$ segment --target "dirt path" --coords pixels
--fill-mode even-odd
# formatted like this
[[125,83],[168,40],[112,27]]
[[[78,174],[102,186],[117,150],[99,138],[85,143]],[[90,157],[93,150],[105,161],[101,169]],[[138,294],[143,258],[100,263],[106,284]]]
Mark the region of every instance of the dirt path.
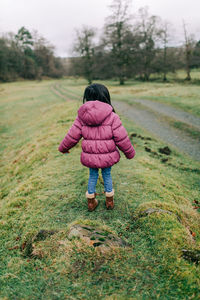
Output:
[[173,118],[178,121],[180,121],[191,126],[193,126],[200,130],[200,118],[191,114],[175,108],[165,104],[148,100],[137,99],[133,99],[133,102],[135,102],[143,105],[144,106],[149,108],[168,117]]
[[150,111],[140,108],[136,105],[130,105],[124,102],[116,101],[112,101],[113,105],[115,109],[126,117],[147,130],[160,139],[169,144],[175,147],[179,151],[183,152],[187,154],[196,160],[200,160],[200,145],[199,141],[190,137],[186,135],[181,131],[171,126],[167,123],[163,121],[159,114],[152,111]]
[[[114,108],[119,112],[129,119],[133,121],[140,126],[144,128],[163,141],[170,145],[175,147],[179,151],[184,152],[190,156],[194,159],[200,161],[200,144],[198,140],[184,134],[184,132],[175,128],[171,126],[165,121],[162,120],[162,115],[164,115],[181,121],[189,125],[195,126],[196,128],[200,129],[200,122],[199,118],[182,111],[169,107],[169,106],[148,100],[141,100],[133,100],[136,102],[142,104],[140,108],[137,104],[130,105],[124,102],[116,101],[112,101]],[[67,95],[65,91],[61,88],[59,84],[57,84],[51,87],[53,93],[65,100],[70,100],[70,95]],[[151,109],[150,110],[146,109],[145,110],[145,106]],[[73,92],[70,94],[73,95]]]

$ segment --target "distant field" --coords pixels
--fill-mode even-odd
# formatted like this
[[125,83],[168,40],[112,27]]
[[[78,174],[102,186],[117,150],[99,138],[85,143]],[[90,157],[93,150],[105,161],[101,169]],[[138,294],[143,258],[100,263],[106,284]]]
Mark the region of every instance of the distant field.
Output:
[[183,109],[185,111],[192,113],[192,114],[200,116],[200,85],[181,84],[175,83],[142,83],[134,82],[133,85],[127,86],[124,90],[122,95],[120,95],[120,87],[112,87],[111,91],[113,94],[113,98],[117,99],[131,102],[131,100],[135,98],[144,99],[148,99],[171,105],[177,108]]
[[[183,80],[185,77],[185,71],[180,71],[175,74],[170,74],[168,77],[170,81],[165,83],[159,82],[151,82],[147,83],[135,82],[128,82],[127,87],[123,93],[123,99],[121,100],[129,101],[133,98],[149,99],[152,100],[171,105],[175,107],[194,114],[200,116],[200,70],[194,70],[191,74],[193,81],[198,80],[199,84],[193,84],[186,82],[181,81],[180,83],[172,81],[175,79],[178,80]],[[112,91],[116,99],[121,99],[120,95],[118,95],[118,90],[113,88]]]
[[[136,156],[134,160],[126,160],[122,153],[120,163],[113,167],[112,173],[115,192],[116,208],[112,211],[106,211],[104,205],[104,196],[100,195],[100,205],[94,213],[88,213],[85,192],[87,188],[88,170],[80,164],[81,145],[76,146],[66,157],[57,151],[60,142],[72,124],[82,100],[82,95],[87,82],[81,79],[65,79],[39,82],[17,82],[0,85],[1,133],[1,183],[0,220],[0,299],[151,299],[197,299],[200,291],[199,273],[200,267],[189,258],[183,258],[183,249],[197,251],[200,245],[200,224],[199,211],[194,202],[200,200],[199,185],[199,168],[200,164],[172,149],[171,155],[161,154],[158,149],[166,145],[153,137],[130,121],[122,117],[123,122],[136,149]],[[199,95],[200,87],[192,85],[129,82],[122,88],[114,81],[103,82],[110,88],[113,98],[128,101],[133,97],[162,97],[162,101],[199,115]],[[103,254],[75,239],[70,242],[67,238],[68,225],[76,221],[97,226],[103,226],[127,241],[130,245],[129,249],[112,249],[108,254]],[[53,235],[30,244],[33,238],[41,229],[57,231]],[[141,212],[149,208],[168,210],[168,213],[153,213],[148,216],[141,216]],[[100,178],[97,192],[103,192]]]
[[[107,85],[110,91],[112,99],[123,101],[131,102],[134,98],[138,99],[148,99],[162,103],[167,104],[191,113],[195,115],[200,116],[200,84],[194,84],[181,82],[181,83],[168,81],[167,83],[157,82],[148,82],[132,81],[128,80],[123,87],[118,84],[118,81],[94,81],[102,83],[101,82]],[[87,84],[86,80],[78,79],[75,81],[71,79],[61,81],[61,85],[68,93],[71,92],[76,98],[81,99],[84,89]],[[200,79],[200,71],[195,71],[193,76]],[[180,71],[177,75],[177,77],[182,78],[185,73]]]

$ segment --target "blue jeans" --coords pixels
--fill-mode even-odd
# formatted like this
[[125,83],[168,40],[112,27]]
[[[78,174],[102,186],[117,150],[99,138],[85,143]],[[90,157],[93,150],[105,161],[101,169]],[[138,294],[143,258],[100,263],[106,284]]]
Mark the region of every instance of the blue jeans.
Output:
[[[96,191],[96,186],[99,174],[98,171],[100,170],[97,168],[90,168],[89,171],[90,173],[88,183],[88,193],[91,194],[95,193]],[[111,171],[111,167],[107,167],[109,168],[105,168],[101,169],[102,175],[104,182],[104,191],[107,192],[111,192],[113,188],[112,183]]]

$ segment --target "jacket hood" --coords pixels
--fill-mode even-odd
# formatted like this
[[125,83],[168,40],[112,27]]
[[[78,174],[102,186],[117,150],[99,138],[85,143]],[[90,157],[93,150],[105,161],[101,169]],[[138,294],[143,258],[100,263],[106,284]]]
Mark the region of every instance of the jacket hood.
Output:
[[78,111],[78,117],[85,123],[90,126],[96,126],[101,124],[111,113],[113,109],[112,110],[112,106],[106,103],[96,100],[94,101],[88,101],[81,106]]

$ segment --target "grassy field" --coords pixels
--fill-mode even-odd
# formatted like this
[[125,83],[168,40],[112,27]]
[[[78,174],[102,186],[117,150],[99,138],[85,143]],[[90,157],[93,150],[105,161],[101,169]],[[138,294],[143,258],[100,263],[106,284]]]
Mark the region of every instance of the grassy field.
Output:
[[[176,78],[183,80],[184,76],[184,72],[179,71],[176,75],[172,75],[169,77],[169,82],[165,83],[154,81],[150,82],[146,82],[128,80],[123,88],[119,87],[118,81],[107,81],[106,83],[112,96],[112,99],[117,100],[131,102],[134,98],[139,99],[147,99],[167,104],[191,113],[195,115],[200,116],[200,85],[195,84],[189,83],[182,81],[180,83],[170,80]],[[84,80],[78,80],[74,82],[74,79],[68,81],[68,85],[65,80],[61,86],[69,95],[73,97],[75,94],[75,97],[81,99],[86,84],[88,83]],[[191,74],[195,81],[195,79],[200,81],[200,71],[195,71],[191,73]]]
[[[88,170],[80,164],[81,145],[79,143],[66,157],[57,151],[58,145],[72,124],[78,108],[81,104],[81,98],[86,82],[82,80],[69,80],[34,82],[19,82],[0,85],[1,113],[1,184],[0,221],[0,299],[147,299],[197,299],[200,291],[200,270],[199,265],[183,257],[183,249],[195,251],[200,246],[199,211],[194,206],[194,201],[199,201],[199,164],[188,157],[173,150],[166,162],[166,156],[157,150],[165,145],[131,122],[122,117],[122,121],[128,131],[136,150],[136,158],[128,162],[122,154],[120,163],[113,167],[112,173],[115,192],[116,205],[114,211],[106,211],[104,205],[104,196],[99,196],[100,204],[95,212],[88,213],[85,192],[87,188]],[[126,240],[130,245],[129,249],[116,248],[105,254],[99,252],[77,239],[70,241],[66,238],[69,224],[78,222],[104,227]],[[196,99],[200,88],[196,86],[159,85],[169,103],[195,113],[198,107]],[[113,96],[126,100],[131,91],[144,86],[154,97],[160,96],[154,84],[137,84],[120,87],[114,82],[107,82]],[[44,239],[36,240],[33,244],[34,254],[28,247],[28,243],[41,230],[55,230],[55,234]],[[156,208],[167,210],[172,213],[154,213],[148,216],[141,216],[141,212],[148,208]],[[98,185],[98,192],[103,192],[101,178]],[[173,89],[178,100],[174,102]],[[189,95],[191,100],[188,105],[186,100]],[[145,151],[145,147],[151,148],[151,152]],[[185,97],[183,89],[189,93]],[[137,95],[144,96],[140,90]],[[65,101],[64,97],[72,100]]]

